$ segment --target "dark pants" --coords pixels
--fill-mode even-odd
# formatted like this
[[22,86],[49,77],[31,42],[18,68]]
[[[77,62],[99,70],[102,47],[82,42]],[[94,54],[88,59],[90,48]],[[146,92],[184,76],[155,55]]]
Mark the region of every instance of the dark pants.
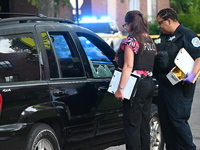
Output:
[[123,103],[124,126],[125,131],[126,149],[129,150],[149,150],[150,148],[150,128],[149,126],[150,114],[152,99],[154,88],[154,83],[152,79],[153,78],[145,78],[140,81],[138,87],[135,97],[130,100],[124,100]]
[[[191,108],[193,100],[193,97],[196,85],[194,83],[191,87],[189,96],[185,97],[184,94],[183,83],[181,82],[173,86],[167,79],[159,83],[158,110],[161,126],[162,131],[166,145],[166,149],[169,150],[196,150],[196,147],[193,142],[193,139],[189,124],[188,123],[188,119],[190,118]],[[189,89],[186,91],[189,92]]]

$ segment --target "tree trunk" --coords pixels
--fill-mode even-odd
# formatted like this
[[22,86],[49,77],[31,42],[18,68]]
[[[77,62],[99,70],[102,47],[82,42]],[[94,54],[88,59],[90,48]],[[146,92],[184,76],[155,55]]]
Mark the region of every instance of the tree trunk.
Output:
[[54,0],[39,0],[38,3],[38,13],[41,14],[42,14],[48,17],[54,17]]

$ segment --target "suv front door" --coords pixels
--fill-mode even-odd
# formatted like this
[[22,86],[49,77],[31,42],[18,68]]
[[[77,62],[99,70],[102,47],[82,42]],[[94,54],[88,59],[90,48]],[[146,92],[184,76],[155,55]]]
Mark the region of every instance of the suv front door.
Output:
[[95,106],[92,111],[94,111],[98,117],[98,131],[96,135],[99,135],[122,129],[123,128],[122,117],[122,102],[115,99],[114,95],[107,92],[108,86],[116,65],[113,61],[113,54],[110,54],[110,47],[106,47],[107,45],[108,44],[103,44],[102,40],[99,39],[89,34],[83,33],[78,32],[77,34],[82,47],[84,50],[84,55],[86,55],[90,68],[91,72],[91,76],[88,79],[95,90],[96,95],[96,99]]

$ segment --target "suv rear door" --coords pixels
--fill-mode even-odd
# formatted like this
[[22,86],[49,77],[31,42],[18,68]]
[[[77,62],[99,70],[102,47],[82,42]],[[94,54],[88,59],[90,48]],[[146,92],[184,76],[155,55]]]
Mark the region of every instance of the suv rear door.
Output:
[[37,25],[36,27],[38,34],[43,42],[45,61],[49,63],[46,67],[49,72],[47,76],[49,80],[49,91],[53,102],[59,113],[61,112],[62,117],[68,138],[69,141],[74,141],[92,137],[95,135],[97,123],[96,124],[95,116],[90,114],[92,108],[94,104],[95,99],[94,94],[89,94],[94,88],[88,83],[84,67],[79,53],[77,50],[73,35],[71,35],[71,31],[66,25],[62,24],[56,24],[55,22],[53,26],[45,25]]

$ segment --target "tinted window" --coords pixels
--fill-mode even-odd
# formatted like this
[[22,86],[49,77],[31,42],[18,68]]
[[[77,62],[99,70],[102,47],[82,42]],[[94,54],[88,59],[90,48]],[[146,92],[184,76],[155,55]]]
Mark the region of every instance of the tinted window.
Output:
[[67,39],[67,35],[56,35],[51,34],[50,36],[51,36],[53,43],[57,59],[60,66],[61,73],[62,77],[80,77],[84,76],[84,73],[82,64],[80,60],[79,56],[75,55],[75,52],[74,54],[72,46],[70,47],[66,39]]
[[[87,38],[83,36],[79,36],[79,39],[83,47],[86,54],[91,67],[92,73],[94,77],[111,77],[112,75],[113,70],[115,69],[114,65],[104,53],[94,44],[88,39]],[[94,41],[94,38],[93,39]]]
[[26,81],[39,80],[40,78],[40,73],[39,62],[38,53],[36,49],[35,42],[33,38],[32,34],[19,34],[21,35],[4,36],[0,36],[0,48],[1,46],[0,53],[0,82],[9,82]]
[[50,78],[58,78],[59,76],[58,67],[54,51],[53,50],[51,43],[51,40],[53,43],[53,37],[50,37],[50,41],[47,34],[47,33],[44,32],[42,33],[41,34],[43,40],[44,46],[46,50],[48,61],[50,76]]

